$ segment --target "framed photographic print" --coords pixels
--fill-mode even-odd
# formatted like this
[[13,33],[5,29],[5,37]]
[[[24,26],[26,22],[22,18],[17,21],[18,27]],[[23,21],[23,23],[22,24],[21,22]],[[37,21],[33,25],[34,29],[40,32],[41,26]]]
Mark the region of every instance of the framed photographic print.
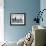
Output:
[[25,13],[11,13],[10,16],[10,25],[25,25],[26,24],[26,20]]

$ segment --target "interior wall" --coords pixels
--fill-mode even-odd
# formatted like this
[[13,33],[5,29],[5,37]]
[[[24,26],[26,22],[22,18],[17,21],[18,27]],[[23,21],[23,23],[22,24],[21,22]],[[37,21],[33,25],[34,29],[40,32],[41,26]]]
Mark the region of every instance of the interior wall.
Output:
[[[43,21],[44,22],[40,21],[40,25],[45,26],[46,28],[46,10],[44,10],[42,17],[43,17]],[[40,3],[40,7],[41,11],[44,9],[46,9],[46,0],[41,0]]]
[[[37,16],[36,13],[37,12],[40,10],[40,0],[4,0],[4,39],[8,41],[18,41],[19,39],[24,37],[28,32],[32,30],[32,25],[34,24],[35,25],[35,23],[33,21],[33,19]],[[22,12],[26,13],[26,25],[24,26],[10,26],[10,13],[17,13],[15,12],[19,12],[22,13],[20,12],[24,13]]]
[[4,0],[0,0],[0,42],[3,42],[4,40]]

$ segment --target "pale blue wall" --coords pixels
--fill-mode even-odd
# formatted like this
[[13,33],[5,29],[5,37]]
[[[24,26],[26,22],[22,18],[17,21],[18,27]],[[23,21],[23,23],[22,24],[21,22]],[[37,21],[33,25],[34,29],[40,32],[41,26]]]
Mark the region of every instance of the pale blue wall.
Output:
[[[46,10],[43,12],[42,18],[43,16],[43,21],[44,22],[40,21],[40,25],[45,26],[46,28]],[[46,0],[41,0],[40,3],[40,10],[43,11],[41,10],[46,9],[46,4]]]
[[[4,26],[4,32],[5,40],[12,41],[17,41],[21,38],[25,36],[25,34],[27,34],[31,29],[33,22],[32,22],[34,18],[35,16],[36,18],[36,14],[35,13],[40,10],[37,9],[40,9],[40,0],[4,0],[4,24],[5,28]],[[13,11],[14,13],[17,12],[25,12],[26,14],[26,25],[24,26],[10,26],[10,13],[12,13]]]

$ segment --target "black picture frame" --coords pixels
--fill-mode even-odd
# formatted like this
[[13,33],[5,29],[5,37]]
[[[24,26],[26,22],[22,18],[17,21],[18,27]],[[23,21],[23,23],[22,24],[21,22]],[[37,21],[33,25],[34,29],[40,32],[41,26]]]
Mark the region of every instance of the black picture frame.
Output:
[[16,26],[22,26],[26,25],[26,16],[25,15],[27,14],[23,13],[10,13],[10,25],[13,26],[11,25]]

